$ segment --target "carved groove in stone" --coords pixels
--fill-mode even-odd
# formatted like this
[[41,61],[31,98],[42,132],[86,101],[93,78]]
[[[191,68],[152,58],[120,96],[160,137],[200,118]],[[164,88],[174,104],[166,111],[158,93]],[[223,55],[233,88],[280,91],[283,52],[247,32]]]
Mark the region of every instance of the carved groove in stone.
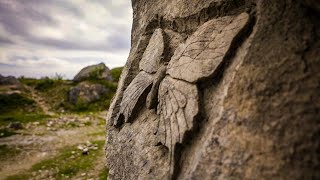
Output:
[[159,137],[161,142],[169,149],[170,156],[171,172],[173,167],[175,147],[177,143],[182,143],[184,137],[187,131],[192,130],[195,119],[199,112],[199,101],[198,90],[196,86],[192,84],[179,80],[174,79],[167,75],[163,80],[160,85],[158,94],[159,102],[157,110],[157,114],[160,115],[160,118],[158,126],[157,134]]
[[216,70],[222,62],[232,43],[234,39],[237,35],[245,26],[248,22],[250,16],[246,13],[243,13],[235,17],[229,16],[211,20],[202,25],[191,37],[187,39],[186,43],[179,46],[175,52],[169,63],[167,73],[174,78],[184,80],[189,82],[194,83],[204,78],[209,77],[214,74]]
[[123,98],[121,103],[120,106],[120,110],[118,115],[115,120],[114,125],[119,126],[117,125],[121,125],[123,122],[129,122],[130,117],[131,117],[140,104],[144,103],[146,97],[142,97],[146,92],[147,88],[151,86],[153,78],[153,76],[143,71],[141,71],[133,80],[129,85],[124,92]]
[[163,57],[164,48],[164,44],[163,31],[159,28],[154,31],[154,32],[144,53],[141,60],[139,65],[139,69],[149,73],[155,73],[159,67],[162,59]]
[[156,107],[157,106],[158,98],[158,92],[159,86],[161,82],[164,78],[166,73],[166,66],[161,66],[158,70],[156,74],[154,76],[153,84],[151,89],[147,97],[146,101],[146,105],[148,109],[152,109]]

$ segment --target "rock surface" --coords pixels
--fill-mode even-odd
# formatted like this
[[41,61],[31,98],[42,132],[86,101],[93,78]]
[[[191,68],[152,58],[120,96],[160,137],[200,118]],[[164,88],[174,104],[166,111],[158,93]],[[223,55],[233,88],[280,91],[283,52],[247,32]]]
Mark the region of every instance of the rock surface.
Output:
[[74,87],[70,89],[69,94],[69,102],[73,104],[77,104],[82,103],[87,104],[94,101],[99,99],[104,95],[110,91],[103,86],[104,85],[98,84],[93,84],[86,82],[81,82],[81,83]]
[[100,64],[88,66],[82,69],[81,70],[73,79],[73,81],[77,82],[85,80],[89,78],[101,79],[112,80],[112,75],[111,77],[110,69],[103,63],[98,63]]
[[132,0],[133,12],[132,46],[126,65],[123,70],[116,94],[110,107],[107,119],[107,136],[106,153],[110,179],[320,179],[320,158],[319,154],[320,110],[320,23],[317,7],[310,7],[318,1],[280,1],[246,0],[240,1],[220,0]]
[[17,79],[13,76],[6,76],[8,77],[2,76],[0,73],[0,85],[11,85],[18,86],[22,86],[22,85],[18,79]]

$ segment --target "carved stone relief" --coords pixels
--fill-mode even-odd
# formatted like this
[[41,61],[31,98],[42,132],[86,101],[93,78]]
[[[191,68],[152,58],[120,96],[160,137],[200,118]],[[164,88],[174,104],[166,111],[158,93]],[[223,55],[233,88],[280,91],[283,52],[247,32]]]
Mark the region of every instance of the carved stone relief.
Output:
[[[316,158],[306,153],[295,152],[301,147],[312,150],[309,146],[315,141],[312,135],[308,141],[305,135],[312,128],[314,136],[318,134],[314,125],[315,116],[309,119],[305,113],[315,107],[311,102],[317,102],[316,74],[318,47],[318,4],[316,0],[300,1],[244,1],[222,0],[179,0],[153,1],[139,0],[132,1],[133,9],[132,47],[115,98],[109,111],[106,150],[110,179],[258,179],[262,177],[277,178],[291,177],[301,179],[308,173],[296,173]],[[310,124],[302,127],[301,123]]]
[[194,83],[204,78],[212,76],[222,62],[228,51],[234,39],[244,26],[248,23],[249,17],[248,13],[243,13],[235,17],[229,16],[211,20],[200,26],[198,30],[189,38],[187,40],[185,44],[181,44],[177,49],[168,66],[168,74],[174,78],[181,79],[189,82]]
[[[246,12],[236,16],[227,16],[211,20],[200,26],[185,42],[178,45],[182,38],[171,30],[164,31],[160,28],[155,29],[153,34],[150,39],[146,49],[140,61],[139,66],[140,71],[137,75],[125,90],[118,115],[113,124],[119,126],[134,119],[134,116],[142,105],[146,104],[148,109],[155,109],[159,117],[157,129],[155,135],[160,139],[160,143],[169,149],[170,175],[172,175],[174,170],[175,148],[178,143],[182,144],[187,131],[192,131],[193,127],[196,122],[196,118],[199,113],[199,95],[196,83],[200,80],[207,78],[213,75],[228,53],[235,38],[248,23],[250,17]],[[166,45],[170,50],[174,52],[172,58],[167,64],[164,60],[164,53]],[[168,41],[164,41],[164,36],[170,37]]]

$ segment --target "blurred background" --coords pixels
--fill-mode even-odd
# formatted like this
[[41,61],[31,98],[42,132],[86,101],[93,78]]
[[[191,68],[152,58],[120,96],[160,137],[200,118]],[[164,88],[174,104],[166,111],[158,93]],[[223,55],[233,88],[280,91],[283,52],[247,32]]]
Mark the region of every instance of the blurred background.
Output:
[[0,0],[0,179],[107,179],[108,169],[105,165],[104,145],[105,135],[105,119],[110,102],[115,93],[122,68],[129,54],[132,17],[131,1],[127,0],[27,0]]

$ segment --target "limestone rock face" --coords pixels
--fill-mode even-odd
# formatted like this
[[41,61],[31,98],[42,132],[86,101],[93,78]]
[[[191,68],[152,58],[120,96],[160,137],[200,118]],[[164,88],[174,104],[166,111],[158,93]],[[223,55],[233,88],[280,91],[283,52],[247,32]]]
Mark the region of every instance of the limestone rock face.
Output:
[[319,154],[320,110],[320,21],[317,1],[310,0],[306,1],[220,0],[132,0],[133,14],[132,46],[126,65],[123,70],[116,94],[110,107],[107,119],[106,157],[109,170],[109,179],[265,179],[320,179],[320,158]]
[[89,78],[101,79],[112,80],[112,75],[111,77],[110,69],[103,63],[99,63],[99,64],[88,66],[84,68],[74,77],[73,81],[77,82],[85,80]]

